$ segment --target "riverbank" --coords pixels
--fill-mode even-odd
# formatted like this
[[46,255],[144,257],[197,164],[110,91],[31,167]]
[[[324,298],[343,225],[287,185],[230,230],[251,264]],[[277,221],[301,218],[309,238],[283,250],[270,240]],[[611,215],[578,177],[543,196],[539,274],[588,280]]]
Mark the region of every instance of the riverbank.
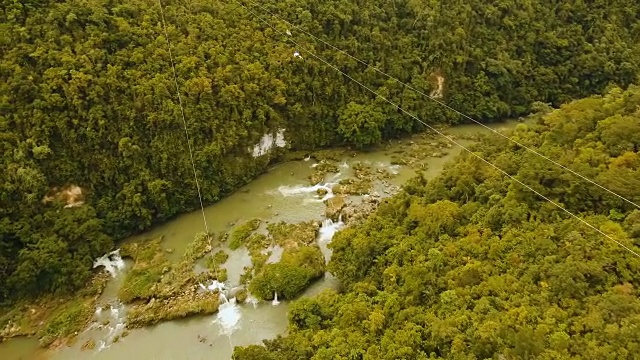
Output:
[[[427,134],[419,134],[409,138],[391,141],[376,149],[364,152],[355,152],[345,149],[324,150],[309,154],[290,154],[301,159],[276,165],[266,174],[206,210],[207,218],[214,219],[211,231],[220,239],[225,234],[232,238],[236,229],[253,219],[261,219],[261,224],[248,236],[243,236],[244,242],[238,250],[231,250],[228,244],[211,248],[216,255],[222,250],[228,261],[218,266],[226,272],[228,288],[249,285],[245,281],[254,276],[241,276],[252,266],[255,270],[257,261],[278,262],[284,253],[277,243],[265,242],[252,250],[246,241],[252,233],[271,237],[276,224],[295,224],[309,222],[316,224],[309,246],[318,246],[327,261],[330,256],[326,248],[327,235],[352,222],[360,221],[373,211],[382,199],[397,192],[405,182],[419,172],[428,178],[437,175],[444,165],[460,152],[459,148],[450,146],[446,141]],[[137,321],[131,321],[133,312],[139,319],[139,327],[192,314],[188,301],[180,301],[180,310],[157,316],[149,304],[151,298],[138,299],[135,304],[120,306],[122,286],[111,285],[125,280],[136,266],[134,260],[118,275],[120,280],[110,282],[111,289],[104,290],[98,304],[106,309],[112,303],[118,318],[99,320],[93,309],[83,324],[89,326],[79,344],[71,341],[69,350],[53,352],[55,358],[67,358],[78,355],[83,345],[92,342],[101,358],[114,358],[123,353],[114,349],[132,349],[126,345],[131,337],[143,342],[161,339],[168,329],[176,327],[166,322],[156,328],[141,332],[133,329]],[[125,240],[122,244],[122,256],[128,255],[127,245],[147,239],[157,239],[162,257],[170,264],[168,269],[160,269],[160,278],[170,273],[174,274],[165,278],[190,280],[173,287],[179,293],[190,289],[192,298],[201,293],[198,285],[214,278],[201,275],[207,259],[200,265],[196,258],[191,262],[195,267],[184,266],[179,273],[172,268],[180,268],[181,257],[193,243],[196,230],[202,228],[202,213],[196,212],[181,217],[141,235]],[[286,317],[276,318],[286,310],[285,303],[276,308],[268,304],[243,307],[239,327],[248,315],[248,321],[269,318],[274,325],[253,337],[248,334],[235,332],[233,336],[245,340],[245,344],[258,342],[263,338],[270,338],[285,329]],[[477,126],[462,126],[446,131],[467,145],[484,129]],[[211,302],[205,311],[194,313],[209,314],[216,312],[219,305]],[[100,336],[116,339],[117,347],[110,348],[109,340],[102,346]],[[320,280],[320,286],[332,286],[330,274]],[[100,322],[109,320],[113,326],[99,329]],[[188,331],[196,339],[195,325]],[[153,306],[159,306],[158,297],[153,297]],[[200,320],[192,320],[189,324],[205,324]],[[129,335],[125,341],[115,333]],[[313,289],[306,292],[317,291],[317,284]],[[217,296],[207,298],[219,300]],[[85,347],[85,353],[91,348]],[[61,343],[68,339],[61,338]]]
[[54,348],[70,343],[88,324],[94,311],[98,299],[106,286],[109,279],[109,273],[101,272],[96,274],[86,287],[73,295],[58,297],[54,295],[47,295],[32,301],[21,301],[10,307],[0,310],[0,323],[1,327],[0,340],[9,339],[15,337],[34,337],[38,339],[40,346]]

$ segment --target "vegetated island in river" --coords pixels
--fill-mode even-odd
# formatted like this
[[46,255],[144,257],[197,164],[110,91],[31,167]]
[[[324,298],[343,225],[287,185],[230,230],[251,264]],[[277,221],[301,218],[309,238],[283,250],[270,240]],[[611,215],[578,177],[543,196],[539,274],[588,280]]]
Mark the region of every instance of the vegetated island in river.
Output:
[[[316,221],[295,224],[281,223],[266,223],[266,233],[257,232],[263,220],[253,219],[240,224],[234,224],[229,231],[218,234],[198,234],[176,263],[167,258],[169,249],[162,249],[161,238],[135,240],[123,243],[117,255],[133,261],[118,291],[118,301],[127,305],[126,327],[130,329],[188,316],[216,313],[220,303],[230,292],[220,286],[228,277],[223,267],[228,255],[219,248],[224,245],[231,251],[243,246],[249,250],[252,266],[245,268],[238,288],[232,290],[232,295],[242,304],[250,294],[261,300],[272,300],[275,295],[285,300],[294,298],[325,273],[325,259],[315,241],[320,224]],[[381,146],[384,150],[393,146],[391,169],[374,168],[371,164],[359,162],[352,165],[350,176],[328,185],[317,186],[317,197],[325,199],[325,218],[351,225],[362,222],[384,199],[400,190],[389,182],[396,174],[392,169],[397,166],[405,166],[417,172],[427,170],[427,159],[445,156],[453,145],[434,134],[425,133]],[[54,347],[67,343],[90,324],[93,312],[107,310],[113,304],[99,304],[98,300],[110,276],[99,266],[89,286],[73,296],[60,296],[48,295],[33,301],[22,301],[3,311],[0,321],[2,339],[17,336],[37,336],[41,345]],[[289,160],[314,159],[316,163],[308,180],[310,185],[316,185],[339,172],[344,158],[356,155],[358,151],[336,148],[311,152],[289,152],[285,158]],[[266,263],[274,247],[279,247],[283,251],[277,263]],[[82,348],[93,348],[96,344],[91,340]],[[113,341],[129,334],[125,329]],[[197,263],[205,264],[205,268],[195,271]],[[63,211],[78,211],[82,204]],[[470,142],[478,137],[470,135],[465,139]]]

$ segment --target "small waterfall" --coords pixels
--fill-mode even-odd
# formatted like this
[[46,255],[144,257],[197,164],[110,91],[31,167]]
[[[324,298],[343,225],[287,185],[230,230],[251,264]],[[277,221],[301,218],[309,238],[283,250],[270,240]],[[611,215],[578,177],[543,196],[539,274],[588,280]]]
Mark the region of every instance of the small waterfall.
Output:
[[239,321],[242,315],[239,308],[236,303],[236,299],[233,298],[219,306],[218,312],[216,318],[213,322],[220,325],[220,334],[230,336],[237,329],[239,325]]
[[259,303],[259,300],[250,294],[248,294],[248,296],[246,300],[245,299],[245,303],[249,303],[253,305],[254,309],[257,308],[257,304]]
[[220,300],[223,304],[226,304],[230,302],[228,298],[226,293],[227,289],[224,283],[216,280],[212,280],[210,284],[206,286],[204,284],[200,283],[199,282],[199,286],[202,290],[212,292],[218,291]]
[[332,251],[328,247],[328,243],[330,243],[336,232],[337,232],[346,225],[344,223],[342,220],[342,215],[340,214],[337,222],[334,223],[331,219],[325,219],[322,223],[322,225],[318,232],[317,242],[323,254],[326,263],[328,263],[332,255]]
[[201,283],[199,283],[200,288],[205,291],[213,291],[217,290],[221,293],[225,291],[226,287],[224,283],[216,280],[212,280],[210,284],[206,286]]
[[112,277],[116,277],[117,273],[125,267],[125,264],[119,253],[120,249],[116,249],[116,250],[106,254],[99,258],[95,260],[93,264],[93,269],[100,266],[104,266],[105,270],[110,273]]
[[224,283],[216,280],[212,280],[209,285],[199,284],[200,288],[205,291],[212,291],[210,292],[218,291],[221,303],[219,306],[217,315],[213,322],[220,325],[220,334],[229,336],[236,330],[240,319],[242,315],[238,306],[237,307],[235,296],[229,299],[226,294],[227,289]]
[[111,315],[114,319],[118,319],[119,317],[120,309],[112,306],[110,310],[111,314]]
[[[101,312],[96,311],[96,327],[89,327],[99,329],[106,328],[109,332],[100,336],[103,337],[97,350],[98,351],[108,348],[118,339],[122,336],[126,326],[125,321],[125,308],[123,304],[119,302],[111,303],[111,307],[108,315]],[[107,320],[108,323],[104,328],[101,322]]]
[[341,167],[345,169],[351,168],[350,167],[345,160],[340,166]]
[[278,296],[277,292],[274,292],[274,298],[272,302],[272,305],[275,306],[279,305],[281,303],[278,300]]
[[229,301],[226,296],[223,292],[220,292],[219,295],[221,301],[223,301],[223,303],[229,303]]
[[[278,191],[284,196],[289,196],[302,195],[314,193],[317,194],[318,190],[323,189],[326,193],[321,198],[313,201],[322,202],[331,198],[334,197],[332,188],[338,183],[320,183],[313,186],[301,186],[301,185],[290,187],[292,186],[279,186]],[[316,194],[316,198],[320,197]]]
[[322,226],[319,230],[319,240],[322,242],[328,242],[332,239],[336,232],[340,230],[344,226],[344,222],[342,220],[342,215],[339,215],[338,222],[334,223],[331,219],[326,219],[322,222]]

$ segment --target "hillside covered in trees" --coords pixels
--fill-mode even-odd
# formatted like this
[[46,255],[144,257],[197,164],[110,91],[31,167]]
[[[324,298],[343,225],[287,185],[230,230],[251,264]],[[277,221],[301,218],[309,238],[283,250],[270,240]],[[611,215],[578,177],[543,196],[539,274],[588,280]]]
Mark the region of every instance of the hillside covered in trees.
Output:
[[[462,359],[636,359],[640,351],[640,258],[589,228],[473,156],[466,154],[429,183],[419,177],[363,224],[338,233],[330,246],[335,250],[329,268],[345,288],[343,295],[328,291],[315,298],[302,299],[293,304],[289,314],[289,336],[266,342],[266,346],[236,348],[234,359]],[[518,126],[514,131],[514,139],[552,157],[636,203],[640,202],[640,87],[632,86],[629,91],[615,89],[603,96],[576,101],[537,120],[535,124]],[[615,239],[638,252],[640,244],[640,210],[503,139],[492,136],[472,149],[526,184],[575,213]]]
[[[198,206],[190,167],[159,9],[153,2],[109,0],[27,1],[3,1],[0,17],[0,297],[33,295],[41,291],[67,292],[87,281],[92,260],[112,247],[114,241]],[[640,65],[640,6],[635,0],[593,1],[454,1],[264,1],[259,4],[426,93],[441,87],[442,99],[455,108],[486,121],[528,113],[534,100],[558,105],[570,99],[601,92],[610,83],[625,87],[634,80]],[[422,129],[418,124],[303,52],[303,59],[293,57],[292,45],[233,1],[166,1],[165,10],[178,76],[205,202],[214,202],[256,176],[283,153],[283,149],[253,158],[251,149],[266,134],[274,134],[282,128],[289,148],[304,149],[343,143],[360,146]],[[290,31],[296,40],[426,121],[455,123],[461,120],[422,97],[268,16],[264,18],[277,28]],[[468,181],[482,175],[470,173]]]

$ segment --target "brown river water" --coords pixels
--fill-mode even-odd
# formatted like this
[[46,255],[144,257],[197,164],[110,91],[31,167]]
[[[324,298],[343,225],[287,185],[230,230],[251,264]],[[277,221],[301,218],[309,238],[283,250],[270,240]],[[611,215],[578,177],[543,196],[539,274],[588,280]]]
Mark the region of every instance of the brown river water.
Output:
[[[270,339],[286,332],[289,301],[248,303],[238,305],[231,303],[222,305],[218,314],[165,322],[151,327],[129,330],[127,336],[118,338],[123,333],[126,307],[118,303],[116,294],[130,263],[125,261],[110,282],[101,297],[99,304],[111,304],[113,308],[95,312],[93,323],[78,338],[72,346],[51,350],[40,349],[35,338],[16,338],[0,343],[0,360],[35,359],[103,359],[107,360],[142,359],[230,359],[235,345],[260,344],[263,339]],[[256,218],[271,222],[285,221],[294,223],[311,220],[324,221],[325,206],[306,179],[313,171],[314,158],[306,161],[293,161],[277,165],[233,194],[215,204],[204,208],[210,230],[215,232],[228,231],[231,224]],[[194,238],[195,234],[204,230],[201,211],[195,211],[180,216],[133,238],[150,238],[163,235],[163,248],[174,250],[170,257],[176,260]],[[401,185],[416,174],[407,166],[391,166],[391,156],[396,148],[413,140],[408,138],[394,142],[382,149],[345,157],[340,168],[340,174],[329,174],[328,182],[349,176],[349,166],[357,162],[365,162],[376,168],[393,169],[397,174],[389,182],[393,185]],[[224,266],[228,270],[230,286],[236,286],[244,266],[251,263],[247,250],[242,248],[234,251],[224,249],[230,256]],[[437,175],[447,163],[463,150],[454,145],[445,156],[427,158],[428,169],[424,172],[427,178]],[[339,230],[341,224],[332,224],[325,221],[318,237],[319,245],[327,257],[331,255],[326,247],[334,232]],[[445,131],[459,139],[467,135],[490,133],[478,125],[463,125],[450,128]],[[303,296],[313,296],[324,289],[337,287],[335,279],[329,273],[307,290]],[[493,128],[504,129],[513,128],[517,121],[492,125]],[[92,338],[96,344],[95,349],[81,350],[81,346]],[[470,140],[457,140],[469,146]]]

